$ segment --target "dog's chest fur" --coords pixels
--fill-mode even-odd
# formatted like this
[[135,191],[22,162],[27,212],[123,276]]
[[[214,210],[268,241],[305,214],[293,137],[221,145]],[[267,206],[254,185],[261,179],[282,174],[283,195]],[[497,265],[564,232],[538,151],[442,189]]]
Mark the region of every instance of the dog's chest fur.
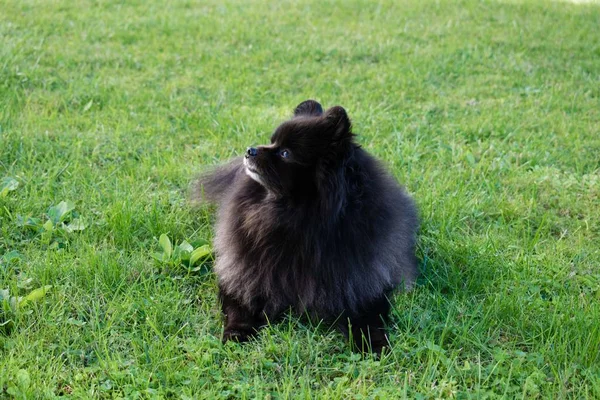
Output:
[[361,239],[351,235],[357,229],[346,229],[342,220],[334,230],[330,225],[325,230],[321,227],[318,216],[278,204],[267,196],[260,198],[235,198],[235,191],[233,196],[222,205],[215,238],[217,257],[215,268],[222,289],[249,307],[254,307],[258,302],[267,314],[276,314],[289,307],[299,312],[313,312],[323,317],[334,316],[345,310],[354,310],[363,303],[391,288],[399,282],[392,268],[385,260],[378,259],[372,251],[356,247]]

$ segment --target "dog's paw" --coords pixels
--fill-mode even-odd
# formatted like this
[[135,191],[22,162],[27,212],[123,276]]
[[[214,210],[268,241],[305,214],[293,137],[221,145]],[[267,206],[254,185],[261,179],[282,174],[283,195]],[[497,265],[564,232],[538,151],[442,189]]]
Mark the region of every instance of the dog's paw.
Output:
[[389,351],[390,343],[388,338],[384,331],[380,329],[373,329],[368,337],[361,332],[360,331],[361,335],[358,340],[353,340],[354,350],[359,353],[366,354],[370,353],[379,356],[385,350]]
[[372,340],[370,344],[370,349],[372,353],[376,355],[381,356],[382,352],[387,351],[389,351],[390,343],[387,337],[387,336],[384,335],[383,340],[381,337],[377,340]]
[[240,343],[246,342],[250,340],[252,336],[252,332],[244,330],[234,329],[226,329],[223,334],[222,343],[224,344],[229,341]]

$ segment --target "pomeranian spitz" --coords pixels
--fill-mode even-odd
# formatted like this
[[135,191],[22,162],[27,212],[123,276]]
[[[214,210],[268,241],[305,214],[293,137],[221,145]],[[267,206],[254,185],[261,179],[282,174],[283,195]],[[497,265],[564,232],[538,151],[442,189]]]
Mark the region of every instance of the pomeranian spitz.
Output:
[[268,145],[247,148],[245,155],[202,176],[194,187],[197,200],[217,203],[219,207],[214,244],[216,254],[215,271],[217,275],[224,319],[223,340],[247,341],[263,326],[290,310],[336,326],[351,340],[356,350],[379,352],[388,344],[385,328],[390,312],[389,297],[396,288],[409,289],[419,275],[415,251],[418,220],[415,204],[394,179],[379,163],[355,142],[349,117],[342,107],[336,106],[324,111],[318,102],[308,99],[297,106],[293,117],[276,128]]

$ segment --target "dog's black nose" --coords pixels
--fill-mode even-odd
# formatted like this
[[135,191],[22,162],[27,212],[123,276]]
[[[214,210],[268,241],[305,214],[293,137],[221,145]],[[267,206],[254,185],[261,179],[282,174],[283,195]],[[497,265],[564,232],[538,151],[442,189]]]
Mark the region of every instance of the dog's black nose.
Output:
[[255,157],[257,155],[258,151],[256,148],[250,147],[246,149],[248,150],[247,151],[246,156],[249,157]]

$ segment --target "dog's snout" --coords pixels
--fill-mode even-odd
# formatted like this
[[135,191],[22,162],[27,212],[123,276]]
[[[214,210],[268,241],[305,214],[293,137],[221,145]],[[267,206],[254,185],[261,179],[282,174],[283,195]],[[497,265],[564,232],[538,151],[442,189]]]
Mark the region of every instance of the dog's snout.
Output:
[[256,148],[252,147],[249,147],[247,148],[246,157],[254,157],[258,154],[258,150]]

